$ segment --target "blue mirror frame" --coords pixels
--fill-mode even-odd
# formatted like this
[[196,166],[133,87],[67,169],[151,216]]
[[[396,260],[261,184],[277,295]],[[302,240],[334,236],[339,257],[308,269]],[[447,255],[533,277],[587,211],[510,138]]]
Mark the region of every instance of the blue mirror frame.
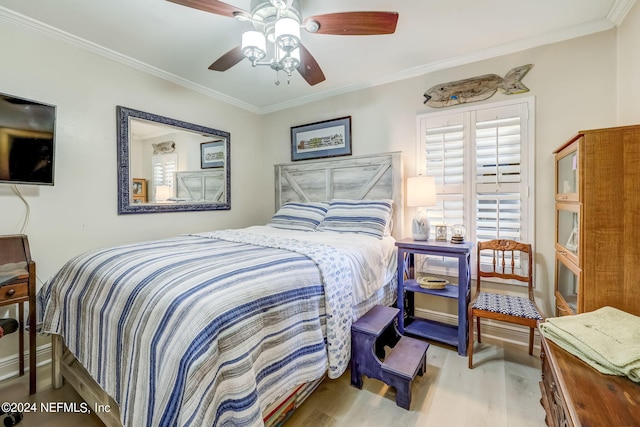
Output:
[[[117,136],[118,188],[118,214],[133,214],[192,211],[231,210],[230,159],[230,133],[141,111],[117,105],[116,109],[117,123]],[[224,167],[226,179],[224,200],[220,202],[201,202],[195,203],[187,202],[165,203],[146,203],[140,204],[132,202],[131,187],[132,178],[130,172],[130,155],[131,151],[130,136],[130,123],[131,118],[144,120],[210,136],[223,138],[226,142]]]

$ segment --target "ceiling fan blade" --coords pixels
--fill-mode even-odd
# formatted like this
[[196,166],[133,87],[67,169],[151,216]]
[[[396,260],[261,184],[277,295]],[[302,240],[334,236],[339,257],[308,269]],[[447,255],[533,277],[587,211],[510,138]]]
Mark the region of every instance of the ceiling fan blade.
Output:
[[218,71],[222,72],[227,70],[235,65],[245,58],[240,46],[239,46],[232,49],[223,55],[208,67],[209,70]]
[[241,13],[246,14],[247,12],[234,6],[215,0],[167,0],[169,1],[178,4],[197,9],[208,12],[233,18],[235,13]]
[[352,12],[334,13],[314,16],[307,18],[304,22],[305,26],[309,21],[315,21],[319,26],[317,31],[309,30],[312,32],[323,34],[340,35],[369,35],[392,34],[395,32],[397,21],[399,16],[397,12],[382,12],[371,11],[367,12]]
[[315,59],[307,49],[301,44],[299,45],[300,55],[300,64],[297,68],[298,71],[307,82],[311,86],[315,85],[325,80],[325,77],[319,65]]

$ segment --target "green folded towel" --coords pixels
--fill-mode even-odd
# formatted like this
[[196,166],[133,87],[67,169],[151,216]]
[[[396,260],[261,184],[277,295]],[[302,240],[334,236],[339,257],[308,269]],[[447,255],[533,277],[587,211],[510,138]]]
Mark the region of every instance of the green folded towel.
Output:
[[612,307],[603,307],[597,310],[572,316],[549,318],[544,322],[540,324],[540,331],[545,337],[570,353],[578,357],[602,373],[611,375],[626,376],[634,382],[640,382],[640,317],[633,315]]

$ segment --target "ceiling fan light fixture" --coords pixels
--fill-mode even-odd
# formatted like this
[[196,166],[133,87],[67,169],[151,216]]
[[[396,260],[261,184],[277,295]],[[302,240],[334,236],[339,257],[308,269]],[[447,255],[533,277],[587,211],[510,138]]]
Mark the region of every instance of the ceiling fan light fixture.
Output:
[[278,48],[278,55],[279,63],[284,71],[290,76],[292,72],[296,70],[300,63],[300,52],[299,48],[286,52],[279,48]]
[[300,42],[300,26],[299,22],[292,18],[283,17],[277,20],[275,24],[275,38],[277,45],[285,51],[292,51],[298,47]]
[[[250,0],[250,12],[218,0],[168,0],[174,3],[222,16],[233,17],[239,21],[251,23],[255,31],[244,33],[242,39],[242,45],[234,48],[224,54],[208,67],[211,70],[223,72],[236,65],[246,57],[252,62],[252,66],[268,66],[276,72],[287,70],[288,74],[295,68],[311,87],[325,80],[325,76],[317,62],[300,40],[301,27],[308,32],[332,35],[382,35],[395,34],[399,13],[387,11],[359,11],[327,13],[304,18],[299,4],[304,0]],[[267,41],[273,45],[273,49],[269,46],[269,58],[265,59],[267,53],[266,46]]]
[[242,34],[242,46],[241,48],[244,55],[247,58],[255,65],[255,62],[265,57],[266,53],[266,41],[265,37],[261,32],[257,31],[247,31]]

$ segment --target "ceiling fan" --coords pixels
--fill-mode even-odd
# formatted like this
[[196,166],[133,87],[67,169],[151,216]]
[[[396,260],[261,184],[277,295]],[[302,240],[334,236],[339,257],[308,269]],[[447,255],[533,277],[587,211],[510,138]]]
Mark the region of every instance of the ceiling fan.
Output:
[[[250,12],[217,0],[167,0],[174,3],[220,15],[235,18],[240,21],[251,22],[255,30],[244,32],[242,39],[242,45],[235,47],[223,55],[210,65],[208,69],[221,72],[227,70],[246,58],[250,60],[253,66],[267,65],[277,72],[284,71],[290,77],[294,69],[299,72],[309,85],[315,85],[325,80],[325,76],[315,59],[300,41],[300,27],[311,33],[337,35],[372,35],[391,34],[395,32],[398,16],[397,12],[372,11],[331,13],[303,18],[298,0],[252,0]],[[271,53],[271,58],[264,60],[268,49]]]

